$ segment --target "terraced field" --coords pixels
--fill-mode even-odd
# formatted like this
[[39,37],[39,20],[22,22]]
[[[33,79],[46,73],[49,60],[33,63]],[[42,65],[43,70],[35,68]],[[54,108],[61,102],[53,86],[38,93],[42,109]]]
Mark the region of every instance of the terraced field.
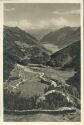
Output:
[[[33,110],[35,109],[37,111],[42,110],[43,112],[44,108],[46,111],[50,110],[57,111],[59,108],[61,105],[61,108],[63,108],[63,112],[65,112],[67,109],[63,107],[67,107],[67,105],[69,109],[70,106],[72,114],[74,115],[72,106],[73,107],[74,107],[74,111],[77,112],[77,110],[75,107],[81,106],[80,105],[80,100],[78,99],[77,90],[75,93],[75,89],[72,89],[66,82],[66,80],[73,76],[75,73],[75,71],[71,70],[67,71],[57,70],[53,69],[53,68],[40,65],[36,65],[32,64],[28,66],[23,66],[19,64],[17,64],[13,70],[12,69],[11,74],[8,80],[4,84],[4,90],[9,91],[9,93],[12,93],[16,96],[13,98],[17,98],[19,101],[19,98],[20,98],[24,100],[25,98],[26,102],[29,98],[31,101],[31,98],[35,99],[35,106]],[[29,112],[27,113],[27,108],[29,108],[25,106],[25,110],[24,107],[19,110],[20,106],[19,102],[16,104],[13,105],[16,105],[16,106],[13,111],[13,107],[11,110],[14,112],[15,108],[18,112],[24,109],[25,113],[30,114],[29,113]],[[9,103],[10,107],[12,106],[11,103],[10,96],[9,101],[10,99]],[[7,118],[9,119],[6,113],[5,118],[5,119]],[[30,109],[30,113],[32,111],[32,106]],[[24,105],[24,101],[23,100],[22,105],[23,105]],[[80,114],[79,110],[77,114]],[[18,109],[17,105],[18,104],[19,108],[19,109]],[[57,102],[55,101],[53,100],[57,100]],[[13,80],[11,79],[16,78]],[[17,101],[13,102],[16,103]],[[66,112],[69,113],[69,111]],[[37,115],[39,113],[38,111]],[[60,104],[60,106],[58,105]],[[8,110],[7,112],[9,112]],[[60,116],[58,117],[60,118]],[[58,120],[60,121],[60,119]],[[50,103],[51,102],[53,103]],[[59,111],[60,113],[60,110]]]
[[49,85],[41,83],[41,75],[44,74],[44,78],[45,76],[48,80],[52,79],[57,80],[60,82],[65,83],[65,80],[72,76],[74,76],[72,75],[76,72],[72,71],[61,71],[57,70],[59,71],[52,69],[54,68],[48,67],[37,67],[33,65],[34,66],[25,66],[25,67],[21,65],[17,64],[13,70],[12,69],[11,75],[12,77],[16,77],[16,76],[20,79],[7,81],[9,82],[8,89],[9,87],[10,91],[12,91],[17,92],[19,88],[19,91],[21,91],[21,96],[28,97],[35,95],[40,95],[44,93],[45,86],[46,87]]

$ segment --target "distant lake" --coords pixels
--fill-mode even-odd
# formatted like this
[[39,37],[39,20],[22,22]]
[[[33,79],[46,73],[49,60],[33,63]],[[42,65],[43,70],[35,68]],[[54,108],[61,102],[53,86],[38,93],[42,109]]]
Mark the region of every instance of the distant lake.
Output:
[[46,43],[42,45],[45,47],[45,48],[53,53],[59,50],[58,46],[55,45],[51,43]]

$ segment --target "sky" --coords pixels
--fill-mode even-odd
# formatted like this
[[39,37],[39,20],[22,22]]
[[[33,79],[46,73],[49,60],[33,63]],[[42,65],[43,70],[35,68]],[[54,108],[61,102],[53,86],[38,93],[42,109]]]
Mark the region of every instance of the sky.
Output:
[[54,28],[58,28],[66,26],[71,26],[73,27],[78,26],[76,27],[80,26],[80,4],[78,3],[5,3],[4,6],[4,25],[10,26],[14,26],[13,27],[17,26],[23,29],[29,30],[30,29],[37,29]]

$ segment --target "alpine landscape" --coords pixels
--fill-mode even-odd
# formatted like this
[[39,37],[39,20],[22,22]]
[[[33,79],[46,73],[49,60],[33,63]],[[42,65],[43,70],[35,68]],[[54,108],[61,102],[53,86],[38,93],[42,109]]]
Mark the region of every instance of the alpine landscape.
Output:
[[[31,8],[33,9],[34,4],[26,5],[25,4],[21,5],[21,4],[10,3],[5,5],[5,13],[4,20],[5,20],[3,32],[3,71],[4,83],[3,87],[4,95],[3,99],[4,105],[4,121],[23,121],[30,122],[34,121],[41,122],[39,121],[54,122],[75,122],[80,121],[81,103],[81,89],[80,91],[81,86],[81,82],[80,78],[81,74],[81,68],[80,64],[81,56],[80,50],[81,52],[81,29],[80,25],[73,25],[71,24],[75,24],[79,16],[77,9],[79,9],[79,5],[72,4],[66,6],[70,7],[65,9],[65,4],[52,5],[48,4],[37,4],[34,13],[36,15],[38,12],[38,17],[30,14]],[[64,17],[68,19],[69,15],[66,14],[70,11],[70,15],[73,21],[70,20],[69,24],[60,24],[60,20],[58,16],[58,22],[50,23],[46,25],[42,29],[42,24],[37,25],[35,21],[43,16],[52,11],[56,12],[53,13]],[[10,25],[10,20],[12,20],[14,24],[14,19],[22,18],[21,14],[27,15],[25,13],[26,12],[28,17],[33,17],[30,19],[34,20],[35,26],[30,25],[23,28],[22,23],[18,23],[14,25]],[[42,15],[39,15],[41,13],[46,9],[46,13]],[[12,14],[17,11],[16,17]],[[58,8],[58,13],[54,9]],[[61,14],[61,8],[63,8],[62,15]],[[25,12],[23,13],[23,8],[25,8]],[[77,19],[75,21],[74,14]],[[26,25],[25,20],[23,24]],[[73,12],[69,9],[73,9]],[[33,18],[38,18],[36,20]]]

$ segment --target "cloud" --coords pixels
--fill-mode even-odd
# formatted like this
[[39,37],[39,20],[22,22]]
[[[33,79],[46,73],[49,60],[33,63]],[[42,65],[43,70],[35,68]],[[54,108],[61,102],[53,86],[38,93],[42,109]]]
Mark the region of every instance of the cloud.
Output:
[[70,21],[67,19],[63,17],[59,17],[57,18],[52,18],[49,20],[41,20],[36,22],[32,22],[27,20],[11,21],[5,23],[7,24],[4,25],[15,27],[17,26],[24,30],[37,29],[53,28],[58,28],[59,27],[60,28],[66,26],[73,26],[71,27],[79,26],[80,25],[78,21],[76,24],[76,22],[72,20],[72,22],[70,19]]
[[15,8],[6,8],[6,6],[4,10],[8,12],[16,11],[15,10]]
[[49,26],[49,23],[47,21],[43,20],[40,21],[36,23],[31,23],[31,21],[25,20],[21,20],[17,21],[10,21],[6,22],[5,26],[6,25],[9,26],[14,27],[18,26],[19,27],[22,29],[41,29]]
[[57,17],[59,18],[53,18],[49,20],[44,21],[40,21],[39,24],[39,28],[54,28],[59,27],[60,28],[66,26],[73,26],[71,27],[75,26],[79,26],[77,25],[79,24],[74,21],[71,22],[71,19],[70,21],[65,18],[61,17]]
[[67,26],[68,22],[66,19],[65,19],[61,17],[58,18],[54,19],[56,18],[51,19],[51,24],[57,26],[61,27],[65,25],[66,24]]
[[29,28],[29,30],[32,26],[32,23],[26,20],[22,20],[18,22],[18,25],[23,29]]
[[63,17],[59,17],[57,18],[52,18],[49,20],[44,21],[40,21],[39,26],[41,28],[50,28],[48,27],[52,28],[56,28],[59,27],[60,28],[66,26],[76,27],[77,25],[77,28],[80,24],[79,20],[77,23],[74,19],[74,22],[72,19],[72,21],[67,19]]
[[74,26],[78,26],[81,25],[75,22],[76,21],[71,21],[70,19],[70,21],[65,18],[61,17],[57,18],[55,18],[51,19],[51,23],[53,27],[56,26],[60,27],[67,26],[76,27]]
[[39,23],[36,24],[36,26],[38,29],[41,28],[49,27],[49,21],[45,20],[40,20]]
[[77,10],[66,11],[64,12],[58,11],[54,11],[53,14],[61,15],[64,14],[80,14],[80,10],[79,9]]
[[51,13],[55,14],[59,14],[58,15],[62,13],[58,11],[54,11]]
[[19,21],[10,21],[6,23],[7,26],[16,27],[17,26],[21,28],[22,29],[28,29],[29,27],[29,30],[32,26],[32,24],[26,20],[23,20]]
[[80,14],[80,10],[73,10],[68,13],[70,14]]

